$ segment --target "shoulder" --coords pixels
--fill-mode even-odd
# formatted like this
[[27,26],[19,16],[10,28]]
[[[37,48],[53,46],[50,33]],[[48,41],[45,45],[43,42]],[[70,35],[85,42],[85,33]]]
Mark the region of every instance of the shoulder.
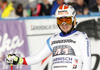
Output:
[[53,35],[46,40],[50,40],[58,37],[59,35],[59,33],[57,33]]
[[87,34],[85,32],[77,31],[78,36],[87,37]]
[[52,35],[52,38],[57,38],[55,37],[59,36],[59,33],[54,33],[56,34]]
[[77,40],[88,40],[88,37],[86,33],[84,32],[77,31],[78,35]]

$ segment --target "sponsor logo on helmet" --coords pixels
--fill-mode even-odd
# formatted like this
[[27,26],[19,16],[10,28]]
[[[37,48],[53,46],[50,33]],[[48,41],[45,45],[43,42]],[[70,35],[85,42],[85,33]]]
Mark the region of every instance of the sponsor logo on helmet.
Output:
[[57,14],[60,15],[64,15],[64,16],[68,14],[68,12],[61,12]]
[[64,15],[64,16],[70,13],[67,12],[67,10],[62,10],[64,11],[58,11],[58,15]]
[[60,10],[62,11],[58,11],[58,13],[61,12],[67,12],[67,10]]

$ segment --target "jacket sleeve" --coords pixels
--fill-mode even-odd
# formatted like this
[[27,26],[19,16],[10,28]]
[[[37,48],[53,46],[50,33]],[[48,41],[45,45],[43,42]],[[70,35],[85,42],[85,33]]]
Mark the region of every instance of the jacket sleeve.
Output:
[[[51,43],[49,41],[51,39],[46,40],[48,41],[42,49],[36,54],[31,56],[26,57],[24,60],[25,62],[26,60],[26,65],[32,65],[33,63],[33,65],[38,63],[42,61],[44,59],[51,54],[51,51],[49,47],[51,46],[47,44]],[[24,62],[23,61],[23,63],[24,63]]]
[[83,65],[82,66],[82,70],[91,70],[91,48],[89,39],[86,34],[87,33],[84,33],[79,35],[77,41],[78,39],[78,44],[81,54],[82,61]]

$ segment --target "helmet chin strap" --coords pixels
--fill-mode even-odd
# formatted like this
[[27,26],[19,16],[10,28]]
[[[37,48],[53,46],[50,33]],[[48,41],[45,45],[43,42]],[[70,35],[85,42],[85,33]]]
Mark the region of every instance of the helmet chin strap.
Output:
[[[65,32],[61,30],[60,26],[58,25],[59,28],[63,34],[63,35],[70,34],[74,29],[74,20],[72,23],[72,27],[66,34]],[[62,24],[63,24],[63,23],[62,22]]]

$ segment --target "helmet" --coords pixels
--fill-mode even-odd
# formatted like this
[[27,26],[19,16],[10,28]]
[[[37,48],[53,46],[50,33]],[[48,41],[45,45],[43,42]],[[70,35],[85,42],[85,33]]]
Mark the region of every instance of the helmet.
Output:
[[[56,19],[57,18],[66,17],[71,17],[71,25],[74,21],[74,19],[76,24],[76,19],[75,21],[76,16],[76,12],[74,8],[70,5],[66,4],[62,4],[64,5],[59,6],[56,11],[55,14]],[[57,22],[58,22],[58,21],[57,20]]]

